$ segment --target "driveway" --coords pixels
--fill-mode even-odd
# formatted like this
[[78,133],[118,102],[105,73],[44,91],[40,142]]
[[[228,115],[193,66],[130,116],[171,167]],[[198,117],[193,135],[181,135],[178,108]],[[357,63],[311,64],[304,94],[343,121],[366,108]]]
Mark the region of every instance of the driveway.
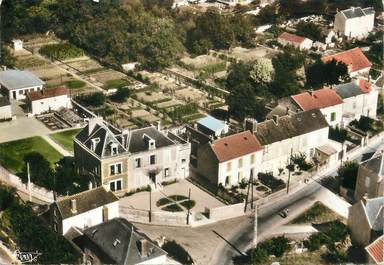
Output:
[[[162,190],[152,192],[152,201],[151,205],[153,210],[157,211],[162,210],[156,206],[156,202],[160,199],[172,195],[182,195],[188,197],[189,189],[191,190],[191,200],[194,200],[196,203],[192,210],[192,211],[197,212],[204,212],[206,208],[210,208],[217,207],[225,205],[224,204],[212,196],[186,180],[181,180],[178,182],[170,185],[164,186]],[[120,199],[120,205],[130,208],[141,209],[149,210],[149,192],[140,192]]]

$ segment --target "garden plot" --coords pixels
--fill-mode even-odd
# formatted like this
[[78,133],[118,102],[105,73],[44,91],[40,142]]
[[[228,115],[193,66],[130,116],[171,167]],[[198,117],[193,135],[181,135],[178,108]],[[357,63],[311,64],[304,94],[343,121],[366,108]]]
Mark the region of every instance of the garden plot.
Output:
[[155,104],[157,105],[155,106],[161,109],[164,109],[174,107],[176,106],[185,104],[184,102],[174,99],[173,99],[166,101]]
[[57,66],[53,64],[47,64],[40,67],[36,68],[35,68],[32,70],[30,70],[40,78],[44,80],[48,80],[57,78],[61,78],[61,76],[65,76],[68,74],[64,70]]
[[109,85],[108,84],[108,82],[118,80],[127,80],[128,83],[128,79],[126,75],[122,73],[112,70],[108,69],[108,70],[101,71],[93,74],[91,74],[91,79],[93,79],[101,83],[105,86]]
[[16,61],[15,63],[17,68],[22,69],[32,69],[47,65],[47,62],[44,60],[28,52],[24,53],[26,54],[18,55],[16,55]]
[[67,64],[83,73],[87,73],[95,72],[99,71],[104,70],[104,67],[98,63],[98,62],[87,57],[80,57],[82,58],[73,59],[65,62],[67,63]]
[[171,98],[167,96],[160,91],[158,92],[147,91],[145,92],[140,92],[136,94],[138,100],[143,101],[147,103],[152,103],[163,102],[171,100]]
[[180,86],[177,84],[177,80],[174,79],[158,72],[152,73],[145,71],[141,71],[140,73],[143,77],[148,79],[151,84],[157,84],[161,90],[175,90]]
[[259,47],[251,49],[248,49],[240,47],[235,47],[237,48],[233,48],[229,53],[228,56],[242,61],[245,62],[253,61],[259,58],[268,58],[270,59],[275,56],[278,52],[268,48],[264,47]]
[[184,101],[189,102],[195,102],[199,104],[200,106],[204,106],[204,105],[209,103],[208,96],[208,94],[207,93],[197,89],[195,88],[190,87],[182,89],[176,91],[175,94],[176,97]]
[[210,55],[201,55],[196,57],[195,58],[185,57],[181,59],[181,62],[195,70],[204,70],[207,66],[219,64],[224,62],[220,59]]

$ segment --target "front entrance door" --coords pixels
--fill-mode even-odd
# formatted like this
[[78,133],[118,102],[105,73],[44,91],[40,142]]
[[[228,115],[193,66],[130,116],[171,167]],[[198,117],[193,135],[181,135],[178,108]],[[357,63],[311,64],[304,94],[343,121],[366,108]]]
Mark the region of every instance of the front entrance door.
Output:
[[150,174],[149,172],[149,177],[152,183],[156,185],[156,173],[152,172]]
[[12,91],[13,99],[16,99],[16,91]]

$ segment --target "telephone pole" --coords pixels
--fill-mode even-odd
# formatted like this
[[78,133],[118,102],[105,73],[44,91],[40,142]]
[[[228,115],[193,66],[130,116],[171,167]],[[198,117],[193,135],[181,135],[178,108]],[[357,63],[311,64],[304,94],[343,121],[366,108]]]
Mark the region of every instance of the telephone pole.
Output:
[[27,168],[28,184],[28,189],[29,197],[29,201],[32,202],[31,187],[30,172],[29,162],[27,162]]

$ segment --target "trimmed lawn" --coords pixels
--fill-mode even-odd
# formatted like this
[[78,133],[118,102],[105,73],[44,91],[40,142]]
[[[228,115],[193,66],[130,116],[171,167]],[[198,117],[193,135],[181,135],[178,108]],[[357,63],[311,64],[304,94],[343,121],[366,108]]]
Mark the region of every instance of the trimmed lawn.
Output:
[[39,153],[45,157],[52,165],[61,159],[63,156],[41,137],[34,137],[8,142],[0,144],[0,164],[9,170],[15,173],[21,172],[24,166],[24,156],[29,153],[34,151]]
[[342,218],[341,217],[321,203],[322,202],[316,202],[312,207],[293,220],[292,223],[296,224],[309,223],[318,223],[316,224],[332,221],[338,219]]
[[76,134],[80,132],[81,129],[72,129],[74,130],[69,130],[52,134],[50,136],[53,140],[62,146],[62,147],[71,152],[73,152],[73,140]]
[[184,210],[178,205],[176,204],[170,204],[170,205],[163,207],[162,210],[172,212],[180,212]]

